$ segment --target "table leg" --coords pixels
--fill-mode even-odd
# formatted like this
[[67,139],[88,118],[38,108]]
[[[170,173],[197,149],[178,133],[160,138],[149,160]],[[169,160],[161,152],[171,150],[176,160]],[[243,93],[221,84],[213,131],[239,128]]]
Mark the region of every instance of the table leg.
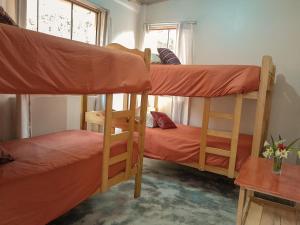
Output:
[[245,192],[246,192],[244,188],[240,187],[239,196],[238,204],[237,213],[236,225],[242,225],[243,216],[243,212],[245,200]]

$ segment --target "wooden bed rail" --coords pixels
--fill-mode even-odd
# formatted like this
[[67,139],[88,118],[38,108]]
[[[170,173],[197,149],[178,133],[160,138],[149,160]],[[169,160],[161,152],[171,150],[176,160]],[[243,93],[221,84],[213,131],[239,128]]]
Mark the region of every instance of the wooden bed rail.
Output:
[[[256,100],[256,111],[253,134],[252,149],[252,155],[259,156],[263,143],[266,138],[267,134],[271,106],[272,90],[274,82],[276,69],[272,61],[272,56],[263,56],[262,61],[260,79],[259,90],[254,92],[243,94],[239,94],[235,95],[235,105],[233,114],[228,113],[218,112],[211,110],[211,102],[213,98],[204,98],[204,108],[202,122],[202,127],[200,139],[199,162],[191,164],[183,164],[202,170],[208,171],[226,176],[233,179],[237,174],[235,169],[237,153],[238,140],[239,136],[243,102],[247,99]],[[213,154],[229,158],[229,165],[227,169],[219,167],[209,166],[205,164],[206,154]],[[210,118],[216,118],[230,120],[233,122],[233,127],[231,131],[223,131],[215,129],[209,129],[209,122]],[[214,148],[207,146],[207,135],[230,139],[230,150]],[[158,96],[155,96],[154,107],[157,112],[158,109]]]
[[255,121],[253,134],[252,153],[253,156],[259,156],[263,143],[267,136],[268,127],[271,108],[272,89],[274,84],[276,68],[273,63],[271,56],[263,56],[262,63],[260,79],[260,83],[257,100],[256,109]]
[[[124,102],[125,109],[121,111],[115,111],[112,109],[113,103],[113,94],[106,94],[105,112],[88,112],[87,106],[88,100],[88,96],[82,96],[81,129],[87,129],[87,123],[90,123],[104,126],[104,134],[102,168],[102,182],[99,191],[103,192],[112,186],[128,179],[133,176],[135,176],[135,186],[134,197],[136,198],[140,196],[141,190],[141,181],[143,164],[145,129],[147,108],[148,102],[148,97],[147,93],[141,93],[140,110],[140,116],[137,122],[135,117],[137,97],[137,93],[133,93],[129,94],[124,94],[126,97],[126,102]],[[111,44],[106,47],[137,54],[142,57],[148,70],[150,69],[150,63],[151,53],[150,49],[147,49],[143,52],[136,49],[128,49],[118,44]],[[110,150],[112,145],[119,141],[127,141],[127,151],[114,157],[110,157]],[[109,176],[109,167],[123,161],[127,162],[126,163],[125,171],[111,178]],[[134,141],[134,132],[138,131],[138,161],[135,167],[132,168],[132,161]],[[125,124],[126,128],[119,133],[115,133],[114,127],[116,127],[118,123]]]

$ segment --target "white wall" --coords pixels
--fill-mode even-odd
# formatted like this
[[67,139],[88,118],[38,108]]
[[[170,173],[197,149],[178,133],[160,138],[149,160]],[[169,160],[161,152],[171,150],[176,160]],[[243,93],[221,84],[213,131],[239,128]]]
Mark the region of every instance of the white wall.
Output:
[[[290,140],[300,136],[300,16],[300,1],[296,0],[228,0],[224,1],[216,0],[169,0],[169,1],[151,5],[146,7],[145,23],[170,22],[177,22],[187,20],[196,20],[198,23],[195,38],[197,45],[195,49],[195,62],[199,64],[251,64],[260,65],[261,57],[266,54],[271,55],[277,68],[277,77],[274,92],[269,133],[275,135],[280,134]],[[244,115],[242,123],[242,131],[249,133],[253,130],[254,106],[253,102],[246,102],[244,109]],[[194,125],[200,125],[201,117],[198,112],[202,107],[202,103],[200,99],[193,99],[192,104],[191,123]],[[218,101],[217,107],[227,111],[231,109],[226,105],[231,103],[227,100],[224,102]]]

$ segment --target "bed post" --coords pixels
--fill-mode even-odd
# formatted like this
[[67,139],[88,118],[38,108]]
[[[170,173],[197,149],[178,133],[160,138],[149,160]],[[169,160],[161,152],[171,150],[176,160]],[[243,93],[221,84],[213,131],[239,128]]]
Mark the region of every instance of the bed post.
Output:
[[80,128],[81,130],[85,130],[87,126],[86,127],[85,114],[87,111],[87,105],[88,97],[87,95],[83,95],[82,97],[81,95],[81,116],[80,114],[81,119],[80,124]]
[[259,87],[257,103],[256,108],[255,122],[253,134],[252,153],[253,156],[259,156],[262,146],[263,142],[266,137],[267,133],[269,117],[271,105],[271,97],[272,87],[274,83],[275,73],[275,67],[273,64],[271,56],[263,56],[262,63],[260,78],[260,83]]
[[[145,132],[146,122],[146,117],[148,105],[148,94],[146,93],[142,93],[141,100],[141,105],[139,122],[138,129],[139,136],[138,141],[139,152],[138,165],[137,172],[135,178],[135,188],[134,197],[136,198],[140,197],[141,193],[141,187],[142,177],[143,167],[144,147]],[[151,50],[148,48],[146,48],[143,56],[146,66],[147,70],[150,71],[151,55]]]
[[141,99],[141,107],[139,123],[138,130],[139,136],[138,141],[139,153],[138,164],[137,173],[135,177],[135,188],[134,197],[136,198],[140,197],[141,191],[142,174],[143,168],[144,145],[145,133],[146,116],[148,103],[148,95],[145,93],[143,93]]
[[106,94],[105,118],[104,131],[103,151],[102,166],[102,175],[101,192],[105,192],[108,188],[108,183],[109,161],[110,157],[111,137],[112,117],[112,109],[113,95],[111,94]]

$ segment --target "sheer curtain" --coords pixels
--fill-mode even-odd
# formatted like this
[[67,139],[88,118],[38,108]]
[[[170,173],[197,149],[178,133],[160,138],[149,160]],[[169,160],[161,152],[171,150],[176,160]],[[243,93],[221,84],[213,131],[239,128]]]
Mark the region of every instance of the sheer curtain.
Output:
[[[177,34],[176,53],[180,60],[182,64],[193,64],[194,34],[196,22],[183,22],[179,24],[178,23]],[[178,97],[176,96],[172,98],[172,119],[177,123],[185,124],[189,124],[189,119],[190,109],[189,104],[190,106],[190,98],[188,97]]]
[[[26,138],[31,137],[32,133],[31,126],[31,115],[30,108],[31,110],[30,104],[31,106],[30,99],[30,95],[18,95],[16,96],[17,100],[16,102],[17,120],[17,137],[20,138]],[[20,27],[25,28],[26,28],[26,24],[27,0],[17,0],[16,2],[17,22]]]

